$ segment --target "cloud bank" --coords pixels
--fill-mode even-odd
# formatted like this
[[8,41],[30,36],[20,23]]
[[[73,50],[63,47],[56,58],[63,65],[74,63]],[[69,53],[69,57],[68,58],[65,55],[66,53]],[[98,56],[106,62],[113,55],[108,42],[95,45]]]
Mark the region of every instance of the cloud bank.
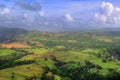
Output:
[[120,7],[117,7],[112,4],[113,3],[106,2],[102,2],[102,3],[99,9],[99,13],[97,13],[94,15],[95,21],[98,23],[109,24],[112,25],[110,24],[115,25],[119,25],[120,23]]

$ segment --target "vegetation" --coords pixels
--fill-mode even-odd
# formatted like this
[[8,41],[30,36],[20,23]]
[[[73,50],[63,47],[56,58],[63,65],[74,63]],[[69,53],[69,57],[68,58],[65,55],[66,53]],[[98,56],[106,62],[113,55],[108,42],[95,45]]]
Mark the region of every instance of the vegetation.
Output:
[[[1,41],[0,46],[0,80],[119,80],[120,78],[120,32],[116,33],[112,31],[100,31],[96,32],[90,31],[78,33],[72,32],[57,33],[53,33],[34,31],[29,32],[25,31],[22,31],[26,34],[22,34],[11,39],[9,37],[9,40],[4,38],[5,39]],[[14,45],[11,44],[16,44]]]

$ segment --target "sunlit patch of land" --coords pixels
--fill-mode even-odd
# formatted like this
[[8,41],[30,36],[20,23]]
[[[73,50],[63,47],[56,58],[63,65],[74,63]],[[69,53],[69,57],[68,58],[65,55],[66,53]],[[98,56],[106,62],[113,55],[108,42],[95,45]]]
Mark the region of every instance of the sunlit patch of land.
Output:
[[17,80],[26,80],[24,79],[32,77],[37,76],[43,73],[43,69],[39,66],[35,64],[29,64],[27,65],[18,66],[14,67],[1,70],[0,71],[0,80],[12,80],[12,75],[14,75],[14,79]]
[[12,43],[6,43],[0,44],[3,48],[29,48],[31,47],[25,44],[14,42]]

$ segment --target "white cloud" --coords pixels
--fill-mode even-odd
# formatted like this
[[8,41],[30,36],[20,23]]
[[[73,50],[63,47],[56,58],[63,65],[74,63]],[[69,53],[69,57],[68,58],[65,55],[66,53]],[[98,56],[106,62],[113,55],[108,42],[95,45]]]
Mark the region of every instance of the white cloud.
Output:
[[3,8],[0,12],[1,15],[9,14],[10,13],[10,9],[8,8]]
[[95,14],[95,18],[97,22],[100,22],[105,23],[107,21],[107,17],[105,15]]
[[120,8],[118,7],[113,6],[113,4],[108,2],[103,2],[101,6],[100,7],[100,13],[95,14],[94,17],[95,22],[100,23],[111,24],[115,25],[119,25],[120,23]]
[[28,13],[23,13],[23,19],[22,17],[23,21],[26,21],[31,22],[32,20],[30,16],[29,17]]
[[101,6],[100,5],[100,10],[101,14],[108,16],[110,16],[112,13],[114,9],[114,7],[111,3],[107,2],[103,2]]
[[70,22],[74,21],[73,17],[69,14],[65,14],[65,16],[64,16],[67,21]]
[[42,11],[39,11],[38,14],[42,17],[46,16],[44,15],[46,14]]

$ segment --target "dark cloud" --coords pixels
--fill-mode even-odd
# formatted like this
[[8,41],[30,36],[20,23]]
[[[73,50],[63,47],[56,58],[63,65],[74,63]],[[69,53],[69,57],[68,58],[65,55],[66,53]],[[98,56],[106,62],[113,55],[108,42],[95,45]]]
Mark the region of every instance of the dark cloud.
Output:
[[31,3],[24,0],[18,0],[17,4],[22,8],[27,10],[36,11],[40,11],[41,10],[41,6],[40,3],[36,2],[38,1],[31,2]]

